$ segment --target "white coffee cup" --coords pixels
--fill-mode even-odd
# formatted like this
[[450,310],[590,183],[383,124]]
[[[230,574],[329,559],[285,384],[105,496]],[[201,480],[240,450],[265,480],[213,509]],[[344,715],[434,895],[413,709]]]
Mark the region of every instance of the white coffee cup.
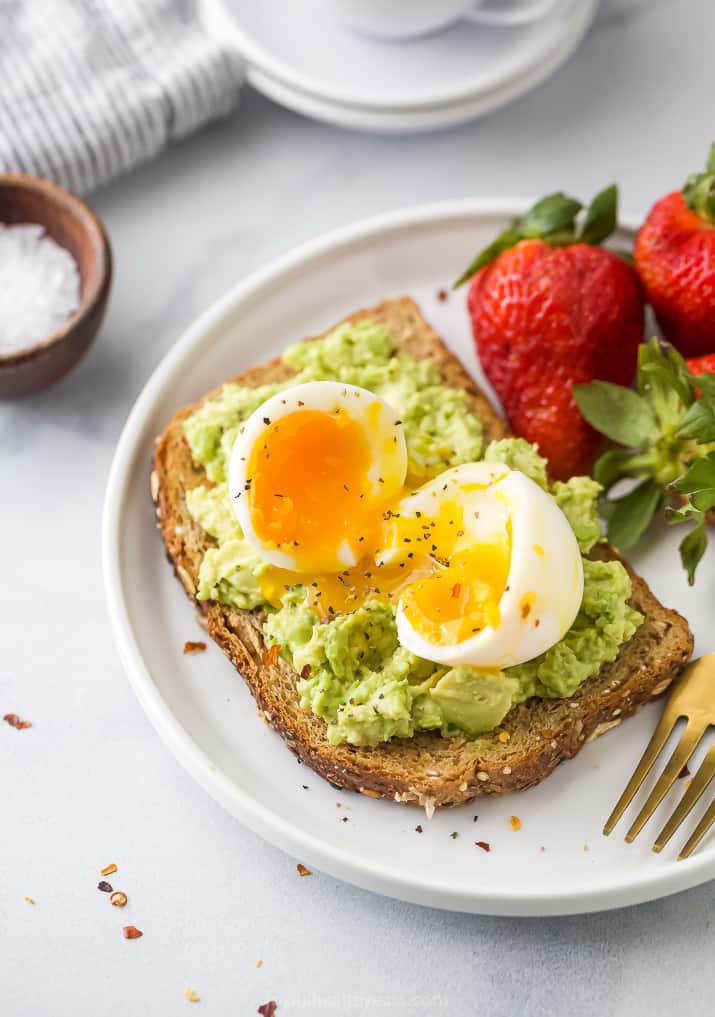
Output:
[[343,24],[360,33],[380,38],[396,40],[412,38],[435,32],[461,20],[500,26],[524,25],[544,17],[554,9],[561,0],[506,0],[493,0],[487,7],[484,0],[332,0],[336,15]]

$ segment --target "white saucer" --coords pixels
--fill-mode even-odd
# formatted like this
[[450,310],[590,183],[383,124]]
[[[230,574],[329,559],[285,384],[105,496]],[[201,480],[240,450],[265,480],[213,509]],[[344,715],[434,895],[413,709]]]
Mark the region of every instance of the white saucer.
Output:
[[461,22],[441,32],[405,43],[385,43],[351,32],[334,21],[324,0],[274,0],[268,5],[249,0],[203,0],[203,14],[209,30],[233,41],[245,58],[257,88],[267,87],[295,97],[291,108],[296,108],[302,94],[332,106],[366,109],[384,113],[420,112],[433,107],[455,107],[511,87],[550,64],[553,71],[556,51],[565,59],[584,35],[595,15],[598,0],[564,0],[553,15],[529,26],[500,28]]
[[388,133],[407,133],[440,129],[466,123],[485,115],[530,92],[557,70],[575,51],[589,27],[597,6],[597,0],[590,0],[579,12],[579,18],[569,26],[569,31],[543,60],[524,75],[501,87],[459,102],[410,110],[375,109],[367,107],[352,106],[322,99],[294,88],[255,67],[248,67],[246,73],[247,81],[257,90],[283,107],[327,123],[352,129]]

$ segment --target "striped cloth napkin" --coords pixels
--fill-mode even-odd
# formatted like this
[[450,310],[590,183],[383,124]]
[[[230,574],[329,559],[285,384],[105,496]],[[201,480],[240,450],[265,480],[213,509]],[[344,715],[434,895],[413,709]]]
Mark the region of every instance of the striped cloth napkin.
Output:
[[244,70],[239,56],[205,33],[199,22],[196,0],[0,0],[0,172],[22,171],[51,178],[79,193],[87,193],[160,152],[169,142],[230,111],[236,104]]

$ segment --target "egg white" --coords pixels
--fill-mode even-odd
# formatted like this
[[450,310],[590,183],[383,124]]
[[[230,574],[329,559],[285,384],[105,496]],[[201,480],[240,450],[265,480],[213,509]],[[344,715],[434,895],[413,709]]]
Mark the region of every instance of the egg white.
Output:
[[[315,563],[302,558],[260,538],[254,529],[249,494],[250,484],[247,469],[254,447],[263,441],[263,436],[270,424],[283,417],[301,410],[316,410],[331,414],[338,408],[361,427],[370,448],[370,465],[366,476],[369,486],[369,494],[382,502],[398,495],[403,486],[407,471],[407,453],[403,427],[395,410],[386,402],[367,390],[357,386],[328,381],[313,381],[291,387],[280,392],[263,403],[242,425],[233,447],[229,463],[228,484],[234,510],[246,540],[271,564],[287,570],[306,573],[313,571]],[[358,549],[347,540],[338,547],[325,550],[332,555],[331,569],[335,571],[356,565],[359,557]],[[323,560],[317,570],[327,571]],[[336,475],[336,485],[340,483],[340,477]],[[355,541],[361,535],[356,532]]]
[[[457,549],[489,540],[490,535],[503,534],[508,518],[511,522],[511,553],[507,583],[499,602],[500,621],[497,626],[486,625],[480,632],[454,645],[432,642],[414,628],[400,600],[398,604],[397,629],[399,642],[418,656],[446,666],[468,665],[503,669],[535,658],[560,640],[573,623],[583,598],[583,567],[579,548],[572,528],[553,498],[526,475],[500,465],[481,462],[455,467],[430,482],[400,503],[397,509],[401,516],[421,512],[426,518],[437,513],[440,503],[457,503],[463,508],[464,532]],[[404,553],[398,546],[383,548],[379,559],[387,563]],[[526,617],[524,603],[529,605]]]

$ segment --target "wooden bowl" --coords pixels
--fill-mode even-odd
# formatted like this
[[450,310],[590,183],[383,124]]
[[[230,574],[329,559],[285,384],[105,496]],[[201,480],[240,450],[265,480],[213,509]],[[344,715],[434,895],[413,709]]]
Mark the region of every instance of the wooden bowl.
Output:
[[69,251],[77,262],[81,283],[79,308],[56,332],[24,349],[10,353],[0,353],[0,398],[11,399],[39,391],[54,383],[75,365],[88,348],[97,333],[105,312],[111,284],[112,268],[111,250],[104,227],[96,215],[76,196],[64,188],[49,181],[23,174],[0,175],[0,224],[34,223],[41,225],[54,240]]

